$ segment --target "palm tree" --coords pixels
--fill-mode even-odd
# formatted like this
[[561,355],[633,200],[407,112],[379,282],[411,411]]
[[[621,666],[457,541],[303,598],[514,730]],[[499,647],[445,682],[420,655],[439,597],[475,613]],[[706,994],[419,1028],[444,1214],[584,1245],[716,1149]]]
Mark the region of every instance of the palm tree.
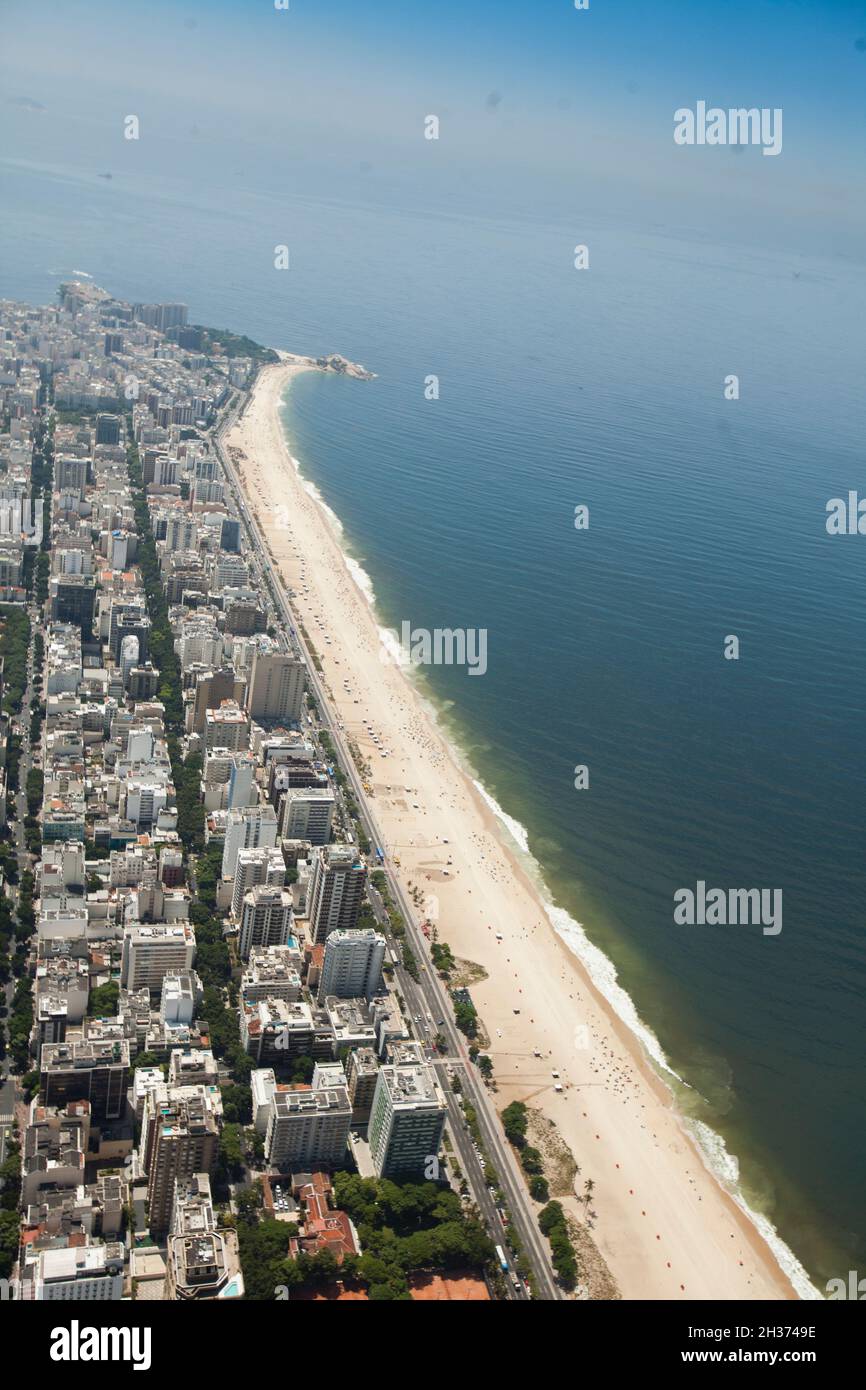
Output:
[[594,1187],[594,1183],[592,1179],[586,1179],[584,1186],[584,1202],[585,1210],[588,1206]]

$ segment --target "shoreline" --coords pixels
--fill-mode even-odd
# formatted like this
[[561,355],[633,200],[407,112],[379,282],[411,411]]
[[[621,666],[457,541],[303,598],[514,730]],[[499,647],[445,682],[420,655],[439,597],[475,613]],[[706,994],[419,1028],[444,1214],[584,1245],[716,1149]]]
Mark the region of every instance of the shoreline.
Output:
[[[285,387],[300,371],[328,370],[311,358],[280,352],[280,364],[262,368],[241,416],[226,437],[246,495],[322,666],[322,675],[338,716],[372,770],[373,802],[391,859],[400,858],[400,877],[432,896],[440,935],[457,956],[482,964],[488,976],[471,993],[488,1035],[498,1089],[497,1110],[520,1098],[551,1120],[579,1166],[578,1191],[592,1178],[596,1217],[589,1232],[625,1299],[785,1299],[821,1296],[768,1221],[724,1185],[662,1076],[663,1054],[650,1061],[646,1042],[609,999],[584,958],[568,944],[555,918],[566,919],[571,934],[583,931],[546,893],[541,868],[520,842],[521,827],[498,806],[444,734],[433,703],[402,668],[380,659],[380,632],[372,587],[359,563],[342,549],[342,525],[291,456],[280,414]],[[562,1199],[570,1215],[586,1226],[583,1200]],[[378,748],[360,725],[369,718],[380,740]],[[554,1093],[550,1069],[559,1070],[564,1092]],[[655,1040],[635,1012],[634,1024]]]

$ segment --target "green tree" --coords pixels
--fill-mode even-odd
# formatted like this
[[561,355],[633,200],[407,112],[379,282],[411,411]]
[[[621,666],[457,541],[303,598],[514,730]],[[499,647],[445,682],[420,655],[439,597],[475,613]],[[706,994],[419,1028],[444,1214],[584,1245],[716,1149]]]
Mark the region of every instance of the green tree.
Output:
[[506,1137],[515,1147],[521,1147],[525,1142],[528,1121],[525,1103],[515,1101],[504,1109],[501,1116]]

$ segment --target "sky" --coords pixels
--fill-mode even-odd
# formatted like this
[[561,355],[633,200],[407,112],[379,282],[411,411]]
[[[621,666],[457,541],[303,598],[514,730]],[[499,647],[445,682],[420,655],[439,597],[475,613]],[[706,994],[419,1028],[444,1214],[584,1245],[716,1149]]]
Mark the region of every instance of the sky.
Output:
[[[724,5],[696,0],[592,0],[583,12],[570,0],[442,0],[433,5],[392,0],[291,0],[289,11],[276,11],[272,0],[142,0],[131,6],[87,0],[32,5],[32,0],[5,0],[0,10],[0,158],[56,168],[110,170],[115,178],[164,177],[167,187],[225,187],[240,178],[246,188],[268,190],[281,178],[295,195],[424,205],[575,223],[581,218],[626,220],[700,236],[778,243],[806,254],[861,257],[866,218],[862,155],[865,146],[866,4],[845,0],[728,0]],[[702,100],[711,105],[783,108],[784,152],[773,160],[752,148],[678,148],[673,141],[673,112]],[[440,118],[439,140],[424,140],[423,121],[431,113]],[[123,118],[138,115],[142,137],[124,141]]]

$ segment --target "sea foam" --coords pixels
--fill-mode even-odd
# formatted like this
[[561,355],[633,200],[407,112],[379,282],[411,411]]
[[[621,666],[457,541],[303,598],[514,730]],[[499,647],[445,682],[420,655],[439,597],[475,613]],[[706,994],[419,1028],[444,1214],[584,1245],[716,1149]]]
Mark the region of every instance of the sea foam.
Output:
[[[693,1089],[670,1065],[656,1036],[640,1017],[631,997],[618,982],[616,967],[609,957],[590,941],[582,925],[565,910],[554,903],[545,884],[541,867],[531,854],[527,830],[520,822],[508,815],[480,781],[473,779],[473,785],[519,848],[529,859],[528,869],[539,890],[546,914],[554,929],[570,950],[581,962],[598,991],[641,1044],[659,1070],[689,1090]],[[750,1207],[739,1186],[740,1171],[738,1159],[729,1152],[722,1136],[704,1122],[682,1117],[705,1165],[760,1233],[800,1298],[807,1300],[820,1300],[824,1297],[812,1283],[806,1270],[766,1216]]]
[[[554,903],[545,882],[541,866],[531,853],[527,827],[507,813],[485,786],[470,773],[472,784],[527,862],[526,867],[538,889],[545,912],[554,930],[584,967],[597,990],[640,1043],[660,1072],[690,1090],[694,1089],[671,1067],[655,1034],[640,1017],[631,996],[619,985],[615,963],[590,941],[581,923]],[[704,1122],[682,1116],[683,1123],[691,1136],[706,1167],[730,1195],[767,1244],[777,1262],[802,1300],[820,1300],[824,1297],[812,1283],[807,1272],[766,1216],[750,1207],[739,1186],[739,1160],[727,1150],[723,1137]],[[346,567],[369,605],[375,609],[375,592],[371,578],[361,565],[343,550]],[[413,668],[392,630],[379,626],[379,640],[393,662],[411,675]],[[305,490],[330,518],[340,539],[344,533],[343,523],[324,500],[317,486],[303,477],[298,459],[290,457]],[[439,708],[425,698],[424,702],[443,736]],[[464,753],[451,745],[457,763],[465,769],[468,765]]]

